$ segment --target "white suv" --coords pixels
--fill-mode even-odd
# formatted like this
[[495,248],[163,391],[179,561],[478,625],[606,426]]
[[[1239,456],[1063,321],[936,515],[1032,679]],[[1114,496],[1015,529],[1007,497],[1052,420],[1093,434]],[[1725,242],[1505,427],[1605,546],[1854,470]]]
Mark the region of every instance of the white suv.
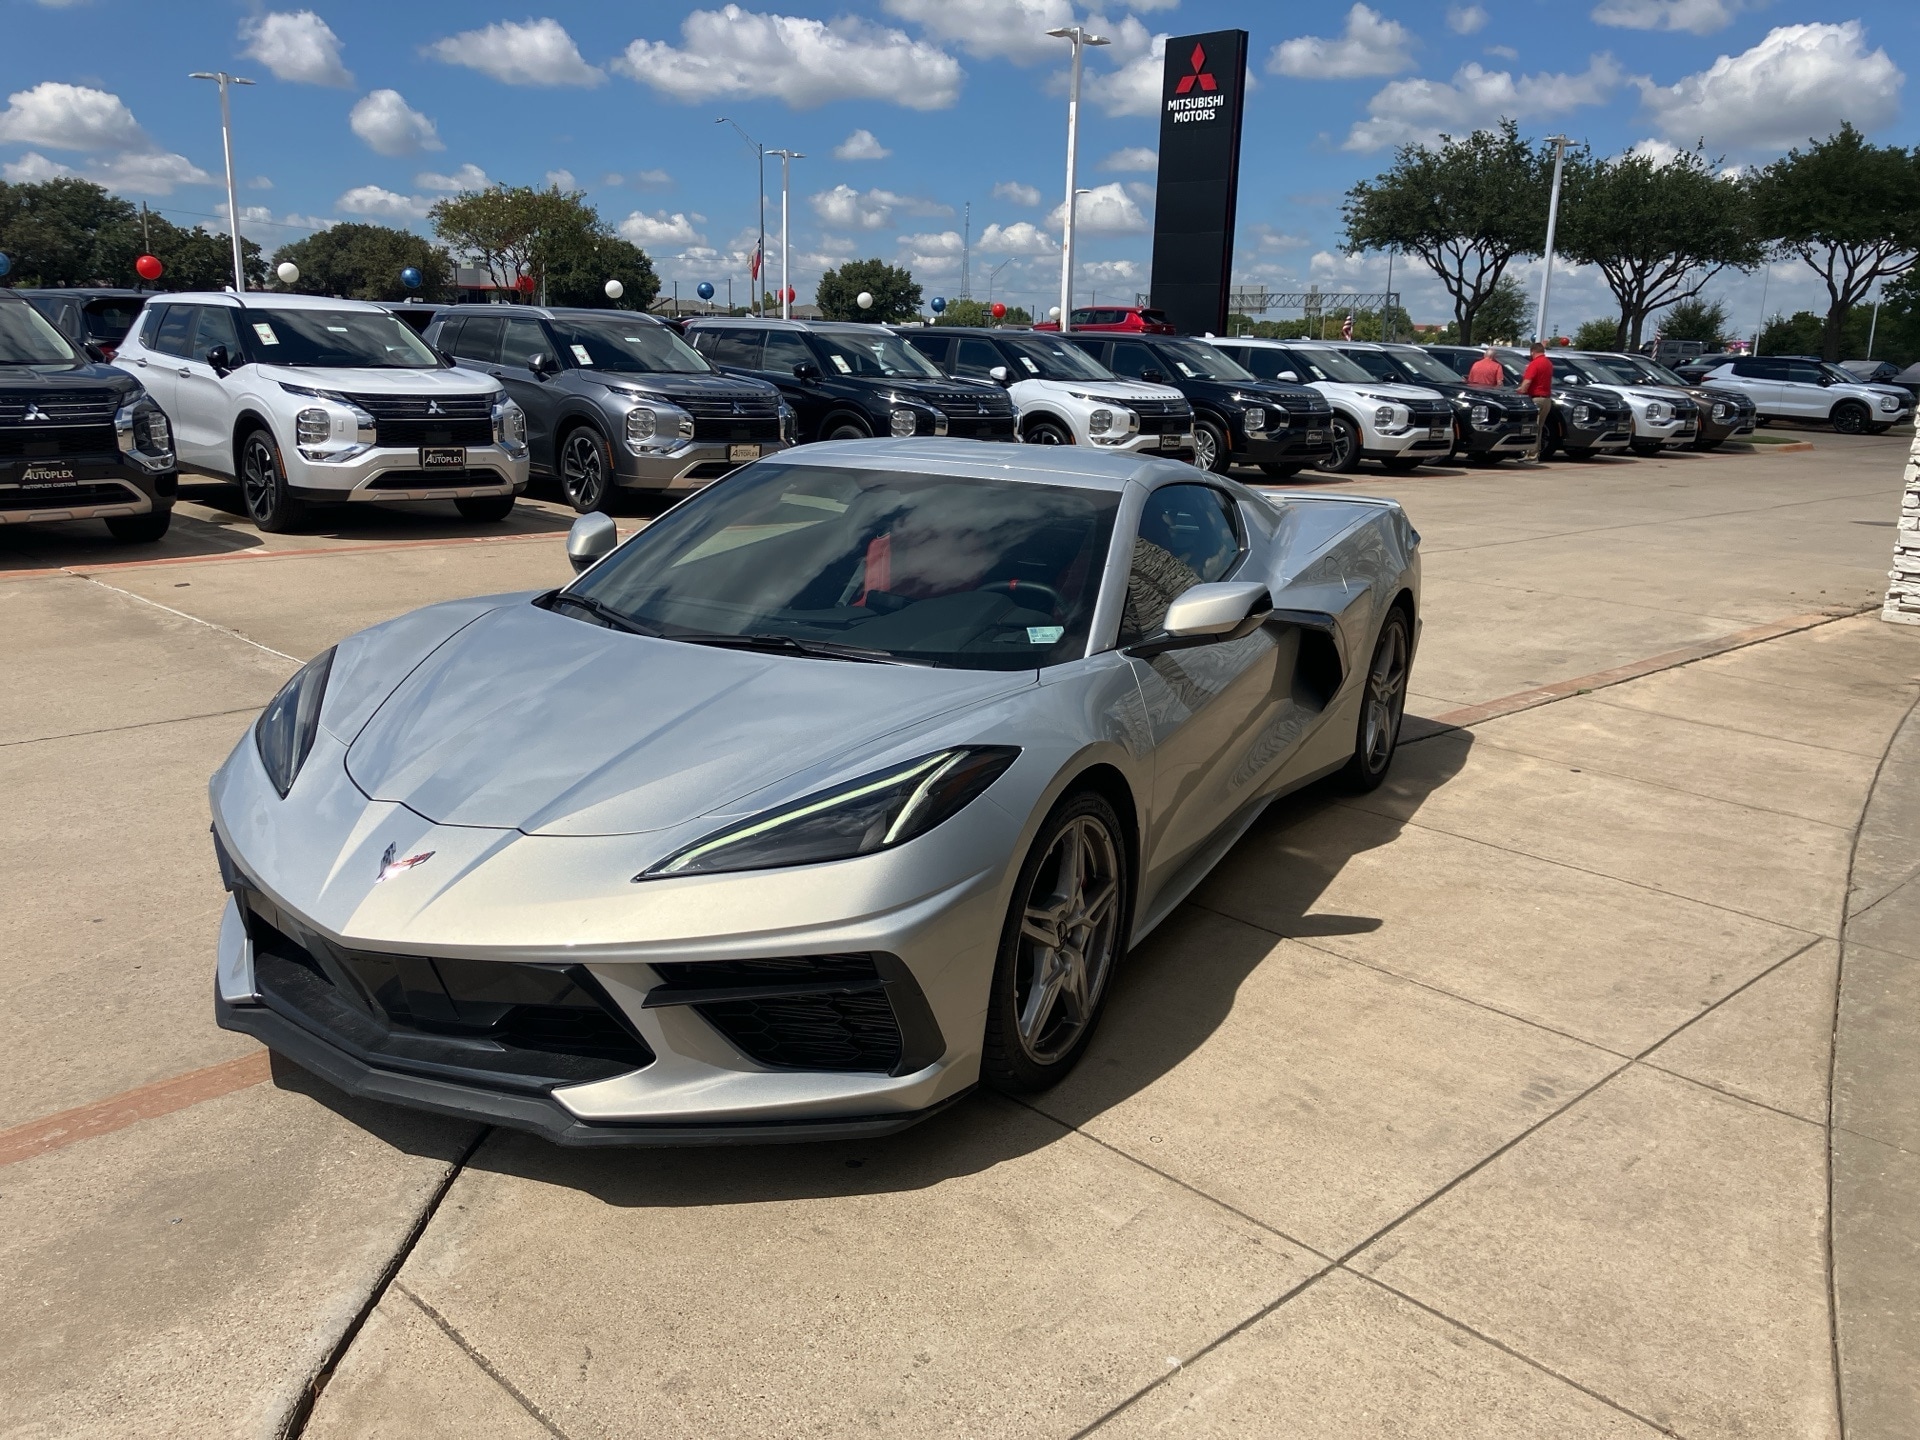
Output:
[[1409,384],[1383,382],[1334,346],[1315,342],[1209,337],[1208,342],[1260,378],[1308,385],[1324,394],[1334,411],[1331,455],[1315,465],[1318,470],[1340,473],[1353,471],[1362,459],[1378,460],[1388,470],[1408,472],[1422,463],[1444,462],[1455,448],[1452,402],[1435,390]]
[[1186,461],[1192,459],[1194,416],[1190,401],[1174,387],[1119,378],[1082,350],[1052,334],[1020,330],[900,326],[902,336],[949,376],[1000,383],[1007,389],[1018,413],[1019,437],[1028,444],[1081,444],[1094,448],[1167,454]]
[[248,513],[262,531],[284,531],[298,524],[308,501],[452,500],[469,520],[504,520],[529,479],[525,417],[496,380],[446,363],[387,309],[370,303],[273,293],[173,294],[151,300],[113,362],[137,377],[171,420],[180,467],[238,479]]
[[1782,356],[1739,357],[1709,372],[1700,383],[1742,391],[1752,399],[1761,418],[1827,422],[1842,434],[1879,433],[1914,416],[1914,398],[1901,387],[1861,382],[1854,374],[1824,361]]

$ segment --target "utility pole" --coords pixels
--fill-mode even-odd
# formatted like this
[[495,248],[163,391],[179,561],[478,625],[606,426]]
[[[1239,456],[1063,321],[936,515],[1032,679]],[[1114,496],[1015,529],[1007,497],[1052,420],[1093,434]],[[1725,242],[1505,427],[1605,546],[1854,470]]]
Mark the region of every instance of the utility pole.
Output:
[[246,286],[233,160],[229,90],[230,85],[254,85],[252,80],[217,71],[213,72],[193,72],[189,78],[217,81],[219,87],[226,185],[229,211],[228,215],[234,271],[234,288],[236,293],[245,293]]
[[1879,311],[1884,295],[1884,284],[1882,283],[1880,296],[1875,298],[1866,350],[1866,358],[1871,361],[1877,332],[1877,320]]
[[1752,354],[1757,357],[1761,352],[1761,339],[1766,321],[1766,303],[1770,279],[1771,261],[1763,265],[1763,291],[1760,311],[1756,326]]
[[[715,123],[731,124],[758,156],[758,249],[760,276],[753,277],[763,285],[766,262],[765,253],[765,187],[764,162],[766,151],[761,144],[750,137],[738,123],[727,117],[720,117]],[[757,299],[753,310],[756,315],[761,315],[763,309]]]
[[963,225],[963,245],[962,268],[959,291],[960,298],[970,300],[970,201],[965,203]]
[[1555,157],[1547,225],[1543,275],[1536,324],[1536,336],[1544,343],[1548,335],[1548,311],[1557,227],[1557,214],[1562,180],[1564,152],[1569,139],[1563,135],[1546,137],[1555,148]]
[[785,149],[776,149],[766,152],[781,157],[781,182],[782,186],[781,207],[781,270],[782,278],[780,294],[781,318],[791,319],[791,301],[789,273],[789,165],[791,160],[805,157],[804,153]]
[[1072,50],[1068,121],[1059,331],[1063,334],[1071,331],[1072,288],[1074,273],[1075,212],[1077,208],[1077,146],[1083,51],[1087,46],[1104,46],[1110,44],[1109,39],[1090,34],[1083,26],[1049,29],[1048,36],[1070,40]]
[[1386,285],[1386,297],[1383,301],[1382,310],[1382,342],[1391,342],[1392,336],[1390,327],[1392,323],[1391,311],[1393,304],[1392,278],[1394,259],[1394,247],[1390,246],[1389,251]]

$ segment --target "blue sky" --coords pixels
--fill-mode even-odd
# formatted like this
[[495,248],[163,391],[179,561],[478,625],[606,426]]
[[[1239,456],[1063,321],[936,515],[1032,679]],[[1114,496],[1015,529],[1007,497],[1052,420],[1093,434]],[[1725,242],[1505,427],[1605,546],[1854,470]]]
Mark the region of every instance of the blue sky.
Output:
[[[11,35],[0,61],[9,102],[0,115],[0,165],[12,180],[82,173],[184,222],[224,223],[216,94],[188,71],[227,68],[260,82],[234,94],[243,230],[270,248],[336,219],[416,225],[435,196],[483,180],[575,184],[687,294],[703,278],[742,294],[755,219],[755,161],[723,114],[767,146],[802,150],[792,181],[794,281],[804,300],[823,267],[870,254],[910,265],[930,295],[958,293],[963,206],[972,202],[972,290],[1031,305],[1057,298],[1066,44],[1043,36],[1055,24],[1086,22],[1115,43],[1090,55],[1082,132],[1081,278],[1077,295],[1132,299],[1149,266],[1159,48],[1167,35],[1239,26],[1252,33],[1235,278],[1279,288],[1380,288],[1385,257],[1342,254],[1338,202],[1347,187],[1385,167],[1395,143],[1515,117],[1530,136],[1561,129],[1605,152],[1706,142],[1708,154],[1751,165],[1850,119],[1879,141],[1920,141],[1905,76],[1920,66],[1920,6],[1906,0],[1502,0],[1309,7],[1210,0],[1137,0],[1088,9],[1069,0],[772,0],[762,5],[541,3],[493,11],[484,2],[315,0],[314,7],[109,0],[0,0]],[[1611,309],[1597,274],[1556,279],[1556,330]],[[1768,310],[1816,304],[1820,291],[1801,266],[1779,264],[1765,281]],[[1402,259],[1394,276],[1417,320],[1446,318],[1443,293]],[[1760,311],[1759,275],[1715,282],[1737,317]],[[769,162],[769,234],[778,232],[778,162]]]

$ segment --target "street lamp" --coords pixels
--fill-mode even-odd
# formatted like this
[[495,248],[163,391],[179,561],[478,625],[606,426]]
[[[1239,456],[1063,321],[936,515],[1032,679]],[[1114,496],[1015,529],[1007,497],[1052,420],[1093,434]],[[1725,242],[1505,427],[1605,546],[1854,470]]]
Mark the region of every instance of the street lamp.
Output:
[[1569,139],[1563,134],[1546,138],[1555,148],[1555,158],[1546,235],[1545,260],[1536,325],[1536,335],[1544,344],[1548,334],[1548,310],[1557,226],[1557,215],[1562,179],[1564,152]]
[[791,319],[791,299],[789,279],[789,161],[805,157],[804,153],[785,149],[775,149],[765,152],[781,157],[781,178],[782,188],[781,211],[781,266],[782,278],[780,294],[781,308],[781,319]]
[[217,81],[219,86],[226,184],[229,209],[229,224],[234,270],[234,287],[237,294],[246,291],[242,242],[240,232],[231,138],[231,123],[229,97],[229,85],[254,85],[252,80],[217,71],[213,72],[191,72],[190,79]]
[[[755,277],[757,285],[763,283],[765,266],[765,185],[764,170],[765,148],[746,133],[740,125],[728,117],[720,117],[715,123],[730,123],[757,155],[759,180],[758,195],[759,230],[757,255],[760,274]],[[754,312],[757,316],[762,314],[760,300],[756,297]],[[731,314],[731,298],[729,308]]]
[[1111,44],[1107,38],[1093,35],[1080,25],[1049,30],[1048,36],[1070,40],[1072,48],[1068,122],[1060,313],[1060,329],[1063,334],[1069,332],[1074,262],[1075,211],[1077,206],[1077,145],[1079,100],[1084,47]]

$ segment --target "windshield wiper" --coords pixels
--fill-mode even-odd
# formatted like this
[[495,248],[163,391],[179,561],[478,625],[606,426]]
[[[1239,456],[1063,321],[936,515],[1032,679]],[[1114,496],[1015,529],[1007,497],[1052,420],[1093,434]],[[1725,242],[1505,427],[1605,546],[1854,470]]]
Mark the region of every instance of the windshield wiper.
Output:
[[886,651],[825,641],[805,640],[792,636],[762,633],[685,632],[662,636],[668,639],[723,648],[733,648],[772,653],[790,653],[809,657],[878,664],[925,664],[929,662],[904,659]]
[[596,618],[609,627],[629,633],[657,638],[661,632],[644,626],[611,607],[588,596],[561,591],[554,593],[548,603],[550,608],[564,604],[573,606]]

